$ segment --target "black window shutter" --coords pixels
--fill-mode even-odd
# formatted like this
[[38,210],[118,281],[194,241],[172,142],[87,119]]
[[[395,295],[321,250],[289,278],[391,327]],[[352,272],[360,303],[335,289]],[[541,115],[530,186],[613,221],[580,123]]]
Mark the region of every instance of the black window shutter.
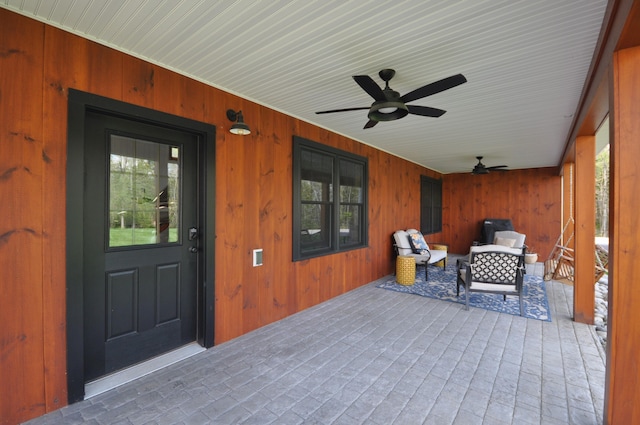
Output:
[[421,176],[421,233],[426,234],[437,233],[442,231],[442,180],[438,179],[434,179],[426,176]]

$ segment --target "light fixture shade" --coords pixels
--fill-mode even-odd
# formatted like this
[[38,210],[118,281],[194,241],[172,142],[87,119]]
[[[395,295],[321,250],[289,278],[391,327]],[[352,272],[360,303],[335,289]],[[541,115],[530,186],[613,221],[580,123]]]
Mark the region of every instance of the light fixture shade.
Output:
[[249,127],[246,123],[242,122],[237,122],[232,125],[230,129],[230,132],[234,134],[241,135],[249,135],[251,132]]
[[229,131],[233,134],[240,135],[250,135],[251,131],[248,125],[244,121],[242,111],[237,112],[231,109],[227,110],[227,116],[230,121],[235,121],[231,127]]
[[[368,118],[373,121],[390,121],[399,119],[405,117],[408,113],[408,109],[404,103],[399,101],[376,101],[372,106],[368,114]],[[383,111],[388,108],[394,111],[392,112],[385,112]]]

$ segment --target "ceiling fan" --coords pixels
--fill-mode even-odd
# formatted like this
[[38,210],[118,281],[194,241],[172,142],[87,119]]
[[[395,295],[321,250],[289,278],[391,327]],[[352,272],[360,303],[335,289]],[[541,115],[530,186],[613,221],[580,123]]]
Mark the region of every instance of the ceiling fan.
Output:
[[484,165],[481,161],[483,157],[481,156],[477,156],[478,162],[474,167],[472,171],[472,174],[476,175],[483,174],[487,174],[491,171],[509,171],[504,169],[505,168],[509,166],[505,165],[501,165],[488,167]]
[[439,117],[444,114],[445,110],[423,106],[406,105],[406,103],[444,91],[467,82],[466,78],[461,74],[454,75],[421,87],[402,96],[396,91],[392,90],[389,86],[389,82],[395,74],[395,69],[384,69],[379,72],[380,78],[386,83],[383,90],[369,75],[357,75],[353,77],[357,84],[375,100],[370,107],[361,107],[320,111],[315,114],[321,114],[369,109],[368,117],[369,121],[365,124],[364,129],[374,127],[379,121],[390,121],[402,118],[409,114],[431,117]]

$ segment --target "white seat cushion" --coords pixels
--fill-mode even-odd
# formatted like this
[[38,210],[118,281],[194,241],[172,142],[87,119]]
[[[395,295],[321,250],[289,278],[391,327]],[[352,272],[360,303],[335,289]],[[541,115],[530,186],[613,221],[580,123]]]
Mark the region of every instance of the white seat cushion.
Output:
[[500,237],[496,237],[494,242],[496,245],[500,245],[510,247],[514,247],[515,243],[516,243],[516,239],[504,238]]
[[431,256],[429,260],[429,264],[433,264],[438,262],[446,258],[447,258],[447,251],[441,250],[430,250]]
[[522,248],[525,244],[526,235],[521,233],[516,232],[514,231],[506,230],[504,231],[496,231],[494,235],[494,241],[499,238],[506,239],[514,239],[515,241],[512,247]]
[[394,238],[396,246],[398,250],[399,255],[408,255],[413,254],[413,251],[409,241],[407,232],[403,230],[399,230],[394,233]]
[[487,252],[491,251],[498,252],[504,252],[518,255],[522,254],[522,249],[514,247],[513,248],[501,245],[491,244],[487,244],[489,245],[484,245],[472,246],[470,250],[470,255],[474,252]]
[[470,289],[473,290],[487,291],[504,292],[516,292],[516,285],[501,284],[478,282],[472,281],[470,284]]

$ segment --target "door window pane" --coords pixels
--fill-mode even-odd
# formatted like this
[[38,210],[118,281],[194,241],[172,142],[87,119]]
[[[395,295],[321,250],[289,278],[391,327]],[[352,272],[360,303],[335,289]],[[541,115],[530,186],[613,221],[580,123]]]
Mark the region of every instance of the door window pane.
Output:
[[179,165],[180,151],[179,147],[117,135],[110,136],[109,201],[109,220],[108,233],[109,247],[117,247],[178,242],[180,236],[178,230],[180,211],[180,169]]

